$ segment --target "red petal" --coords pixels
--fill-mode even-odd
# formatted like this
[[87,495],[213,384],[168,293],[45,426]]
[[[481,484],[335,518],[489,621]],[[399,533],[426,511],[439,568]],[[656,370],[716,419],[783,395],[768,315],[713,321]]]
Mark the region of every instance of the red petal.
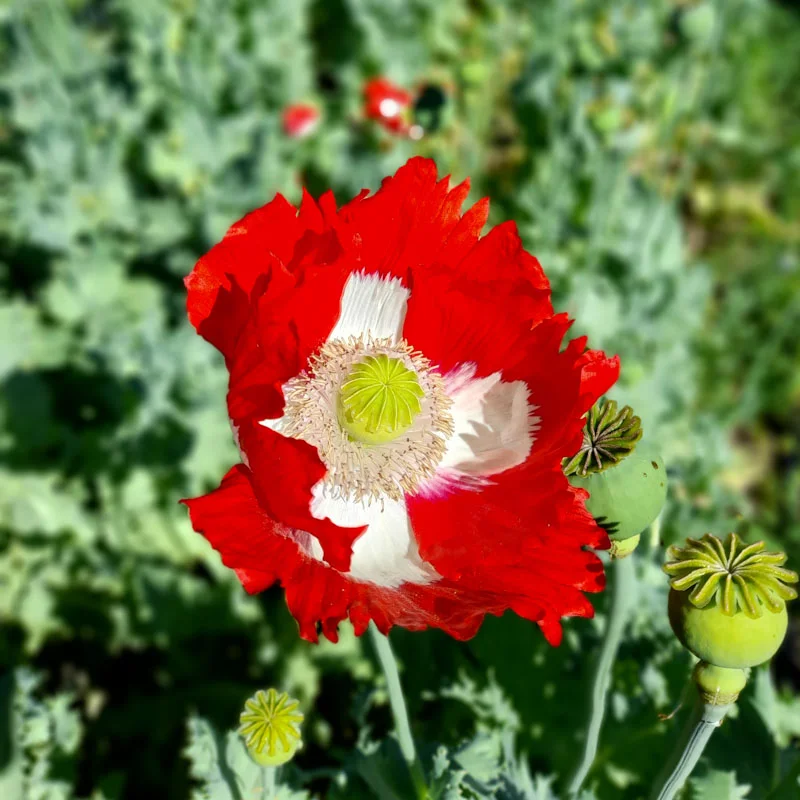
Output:
[[469,190],[469,184],[465,182],[452,189],[448,188],[448,179],[438,180],[435,163],[431,159],[413,158],[392,177],[384,180],[379,191],[372,196],[361,198],[357,202],[348,204],[340,210],[337,230],[340,242],[354,265],[369,272],[391,275],[405,279],[410,268],[434,263],[450,234],[459,223],[461,206]]
[[337,638],[337,625],[349,615],[358,635],[362,635],[371,619],[385,633],[395,623],[415,630],[430,626],[440,627],[461,640],[474,635],[488,607],[494,613],[501,613],[502,608],[491,606],[491,598],[464,592],[445,582],[423,587],[408,585],[399,589],[386,589],[370,584],[352,582],[333,569],[306,557],[292,538],[293,530],[274,521],[260,505],[252,486],[252,472],[242,464],[229,470],[219,488],[205,496],[183,501],[188,506],[193,527],[204,535],[221,554],[223,563],[233,568],[248,592],[259,592],[279,580],[286,590],[287,605],[298,623],[301,637],[316,642],[318,624],[325,636],[333,641]]
[[524,250],[515,223],[510,221],[495,227],[475,245],[459,265],[459,273],[465,278],[485,285],[504,280],[515,287],[514,291],[526,297],[525,317],[534,325],[553,314],[550,298],[550,285],[537,259]]
[[560,470],[545,474],[521,468],[501,474],[496,484],[477,491],[462,491],[436,498],[408,498],[409,513],[422,556],[466,595],[491,595],[495,601],[485,609],[487,613],[496,613],[509,608],[542,626],[552,636],[562,616],[591,616],[593,610],[581,592],[602,590],[604,583],[601,561],[585,546],[607,544],[604,533],[585,510],[582,498],[574,494]]
[[[456,263],[445,248],[445,257],[432,269],[412,270],[412,289],[404,329],[404,337],[445,373],[462,363],[477,364],[476,376],[481,377],[501,370],[505,372],[517,368],[521,360],[526,359],[531,328],[552,317],[549,284],[537,260],[523,249],[514,224],[504,224],[497,227],[467,250],[464,246],[480,228],[454,232],[458,239],[454,252],[460,249],[464,253]],[[474,223],[483,220],[482,213]]]
[[619,356],[608,357],[603,351],[587,350],[578,361],[581,372],[581,405],[585,412],[616,383],[620,372],[620,361]]
[[223,564],[236,570],[248,591],[260,591],[272,584],[279,577],[279,566],[286,558],[299,553],[296,545],[288,537],[290,530],[265,514],[258,504],[250,482],[250,471],[240,463],[229,470],[216,490],[204,496],[181,501],[188,507],[193,528],[204,535],[215,549],[221,553]]
[[283,407],[281,386],[305,368],[309,358],[326,340],[339,315],[341,294],[348,274],[338,267],[331,266],[313,271],[309,270],[293,274],[283,290],[267,291],[257,300],[238,341],[234,356],[229,362],[230,380],[228,399],[229,414],[235,426],[248,421],[280,417]]
[[184,282],[188,290],[187,305],[190,322],[196,327],[211,313],[219,287],[230,288],[232,278],[248,295],[258,277],[265,271],[270,253],[285,262],[290,258],[296,241],[304,230],[297,219],[297,210],[279,193],[271,202],[245,216],[229,229],[222,241],[201,258]]
[[287,526],[312,534],[319,540],[326,561],[335,569],[346,572],[349,568],[353,542],[366,528],[344,528],[337,526],[328,519],[319,520],[311,515],[312,487],[325,476],[326,468],[319,459],[316,448],[300,440],[288,438],[256,423],[247,422],[238,430],[239,444],[251,471],[253,487],[260,504],[269,516]]

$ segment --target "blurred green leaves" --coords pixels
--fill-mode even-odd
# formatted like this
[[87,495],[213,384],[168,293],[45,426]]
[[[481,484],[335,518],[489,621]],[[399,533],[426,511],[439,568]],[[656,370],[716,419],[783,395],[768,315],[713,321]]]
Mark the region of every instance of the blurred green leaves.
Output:
[[[242,700],[267,683],[293,690],[309,712],[307,748],[283,777],[282,798],[404,796],[403,776],[375,669],[348,628],[337,646],[300,643],[279,591],[249,599],[203,539],[192,532],[178,499],[210,490],[238,458],[224,409],[227,377],[221,358],[185,323],[182,276],[231,223],[281,190],[291,200],[332,187],[341,203],[364,186],[374,188],[414,151],[432,156],[456,181],[472,175],[472,199],[491,194],[493,222],[513,218],[552,280],[556,305],[576,318],[575,334],[622,356],[624,367],[614,398],[633,406],[664,451],[674,490],[659,533],[665,541],[733,529],[775,541],[800,559],[800,384],[798,380],[800,160],[796,13],[764,0],[681,2],[394,0],[16,0],[0,11],[0,581],[0,796],[14,798],[28,779],[32,798],[181,796],[244,797],[260,780],[231,731]],[[581,735],[582,699],[605,605],[600,597],[598,622],[568,623],[562,648],[551,650],[530,625],[510,616],[488,620],[475,640],[459,645],[436,633],[395,635],[418,739],[436,798],[556,799]],[[596,798],[639,798],[668,747],[676,722],[658,718],[675,710],[689,667],[667,629],[658,540],[650,540],[638,562],[639,604],[613,677],[611,718],[589,785]],[[798,688],[781,685],[797,666],[796,651],[786,652],[778,679],[760,671],[688,792],[698,799],[791,796]],[[435,88],[436,116],[420,107],[421,142],[392,139],[364,122],[360,109],[363,82],[383,74],[414,91]],[[279,121],[284,104],[312,100],[324,111],[320,130],[301,144],[282,136]],[[742,728],[758,731],[757,765]],[[18,666],[33,662],[42,678]]]

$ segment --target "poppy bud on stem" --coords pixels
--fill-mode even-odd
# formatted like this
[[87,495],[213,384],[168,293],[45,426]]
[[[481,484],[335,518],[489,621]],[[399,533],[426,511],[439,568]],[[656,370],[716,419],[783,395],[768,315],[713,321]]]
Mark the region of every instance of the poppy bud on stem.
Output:
[[640,453],[639,444],[642,437],[641,420],[628,405],[619,411],[616,402],[604,400],[594,405],[587,414],[582,446],[572,458],[563,460],[562,468],[572,484],[589,492],[586,508],[607,532],[611,541],[610,555],[612,560],[611,603],[605,634],[593,676],[590,703],[590,712],[582,758],[569,783],[567,797],[577,796],[593,764],[597,751],[615,660],[636,593],[635,561],[631,556],[640,541],[642,530],[652,523],[656,524],[666,496],[666,476],[661,457],[652,452]]
[[746,545],[732,532],[724,542],[708,533],[700,540],[688,539],[684,547],[673,546],[667,551],[671,559],[663,568],[670,577],[669,616],[672,629],[683,645],[701,660],[694,669],[693,679],[699,690],[694,711],[689,719],[671,760],[667,764],[651,796],[651,800],[672,800],[684,785],[700,758],[707,742],[737,699],[747,680],[746,669],[768,661],[777,651],[786,633],[788,619],[785,604],[798,594],[788,584],[798,581],[796,573],[784,568],[786,554],[765,552],[764,542]]
[[619,410],[616,401],[602,400],[593,406],[588,413],[584,429],[582,446],[572,458],[564,461],[563,468],[572,485],[588,491],[587,509],[612,540],[612,555],[626,556],[635,548],[635,544],[627,540],[635,538],[657,518],[665,502],[667,489],[667,478],[662,458],[643,435],[640,419],[628,405]]
[[277,768],[291,759],[302,744],[300,728],[304,715],[298,710],[299,702],[284,692],[280,693],[273,688],[266,691],[260,690],[252,697],[245,702],[245,707],[240,716],[239,735],[243,738],[249,754],[262,767],[262,799],[271,800],[276,797]]

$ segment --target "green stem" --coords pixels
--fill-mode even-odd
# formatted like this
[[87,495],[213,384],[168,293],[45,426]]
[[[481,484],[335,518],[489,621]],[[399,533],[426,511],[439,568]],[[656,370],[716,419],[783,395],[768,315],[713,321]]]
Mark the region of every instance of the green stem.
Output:
[[673,800],[685,783],[697,764],[709,739],[729,710],[731,705],[713,705],[705,703],[698,697],[673,755],[656,783],[651,796],[651,800]]
[[271,766],[262,766],[262,787],[263,785],[262,796],[263,800],[274,800],[277,794],[276,775],[277,771],[277,767]]
[[621,559],[615,559],[613,563],[614,574],[613,579],[611,605],[606,633],[596,666],[592,685],[590,718],[587,730],[582,759],[569,784],[567,797],[577,796],[591,768],[597,753],[600,732],[605,712],[608,691],[610,687],[613,667],[628,616],[628,610],[634,601],[635,585],[634,554]]
[[429,796],[425,776],[417,755],[411,731],[407,709],[400,681],[397,663],[388,638],[379,632],[374,623],[370,623],[369,629],[378,658],[386,678],[391,710],[394,718],[399,745],[408,767],[418,800],[427,800]]

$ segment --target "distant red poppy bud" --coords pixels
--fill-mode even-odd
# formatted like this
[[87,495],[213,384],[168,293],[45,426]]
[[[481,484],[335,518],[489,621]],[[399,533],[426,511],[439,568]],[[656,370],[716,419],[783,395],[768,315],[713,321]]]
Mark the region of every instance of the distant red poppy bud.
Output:
[[321,117],[319,110],[314,105],[298,103],[287,106],[283,111],[282,120],[282,125],[284,133],[291,138],[302,139],[312,134],[318,127]]
[[384,128],[394,133],[405,134],[409,131],[409,116],[413,98],[409,92],[384,78],[376,78],[367,82],[364,89],[365,104],[364,110],[367,117],[376,121]]

